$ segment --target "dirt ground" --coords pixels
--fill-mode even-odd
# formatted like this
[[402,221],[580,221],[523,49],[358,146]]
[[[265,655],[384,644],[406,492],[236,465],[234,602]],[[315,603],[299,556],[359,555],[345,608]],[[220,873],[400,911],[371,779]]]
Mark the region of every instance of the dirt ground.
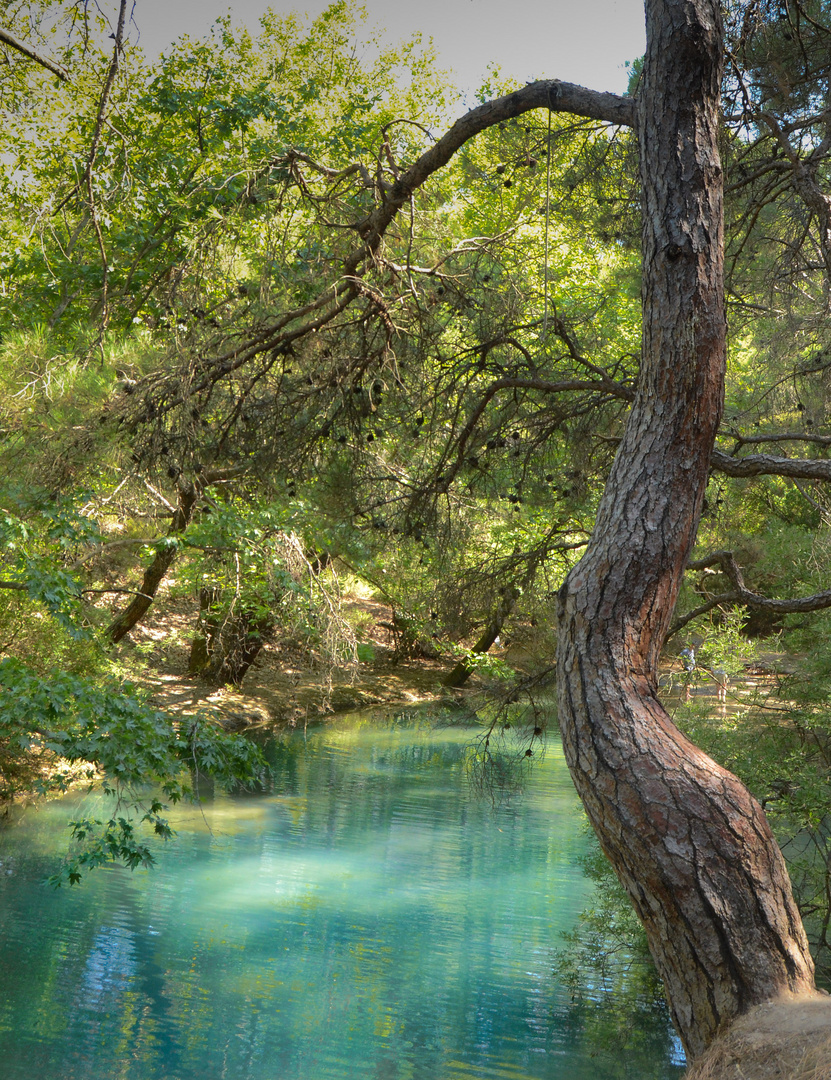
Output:
[[[399,660],[395,659],[391,609],[376,600],[351,597],[344,604],[345,613],[361,626],[361,641],[372,655],[354,670],[329,672],[319,658],[292,642],[269,641],[244,678],[241,688],[216,688],[200,677],[187,674],[190,646],[199,613],[195,600],[173,597],[163,588],[158,600],[122,645],[124,659],[135,681],[150,691],[155,702],[168,710],[185,713],[204,706],[215,711],[225,726],[234,730],[262,724],[297,725],[332,714],[376,705],[413,704],[442,700],[457,701],[478,686],[474,675],[462,691],[446,691],[440,681],[454,667],[454,658]],[[538,668],[543,661],[532,641],[519,638],[499,653],[517,670]],[[748,670],[739,684],[728,687],[726,710],[739,706],[748,695],[771,682],[766,670],[758,676]],[[681,665],[676,662],[667,665],[660,680],[670,706],[681,697]],[[717,686],[705,672],[692,689],[692,700],[715,700]]]
[[831,997],[819,994],[815,997],[799,996],[783,998],[756,1007],[733,1024],[726,1034],[716,1041],[703,1056],[686,1071],[684,1080],[831,1080]]
[[154,703],[171,711],[187,713],[203,706],[215,711],[225,727],[236,730],[263,724],[298,725],[336,713],[381,704],[412,704],[440,700],[446,695],[440,680],[452,667],[452,661],[421,659],[409,661],[394,659],[390,609],[374,600],[354,598],[345,603],[346,612],[359,615],[363,641],[372,655],[355,670],[328,672],[318,657],[290,642],[268,642],[246,675],[240,688],[216,688],[200,677],[187,674],[190,647],[198,612],[194,601],[166,597],[152,607],[144,622],[133,630],[123,646],[125,661],[135,672],[135,681],[151,691]]
[[[297,725],[335,713],[378,705],[411,704],[441,700],[456,701],[478,687],[475,674],[461,693],[444,689],[440,681],[455,665],[454,658],[399,660],[395,659],[391,608],[375,600],[352,596],[344,601],[344,614],[354,626],[360,626],[360,639],[370,657],[354,669],[330,672],[319,658],[296,643],[278,640],[267,643],[245,676],[240,689],[216,688],[200,677],[187,674],[190,647],[198,619],[198,603],[193,599],[175,595],[175,579],[164,582],[158,597],[143,620],[122,643],[124,662],[134,681],[149,689],[156,704],[172,711],[185,713],[201,707],[213,709],[225,726],[235,730],[266,723]],[[533,630],[528,626],[500,650],[491,650],[519,671],[538,669],[546,664]],[[739,683],[729,684],[723,710],[734,711],[754,692],[772,688],[771,668],[763,662],[758,671],[747,669]],[[662,665],[660,683],[670,710],[682,700],[683,668],[677,659]],[[691,689],[691,701],[715,702],[718,686],[707,669],[699,669]],[[770,658],[774,668],[781,666],[781,657]]]

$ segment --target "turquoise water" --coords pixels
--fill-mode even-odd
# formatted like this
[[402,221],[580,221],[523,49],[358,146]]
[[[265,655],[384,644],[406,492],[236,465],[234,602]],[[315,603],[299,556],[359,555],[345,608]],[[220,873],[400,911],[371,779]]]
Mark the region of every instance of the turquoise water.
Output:
[[[159,846],[157,867],[132,873],[116,867],[94,871],[78,889],[53,891],[40,882],[54,869],[66,842],[66,821],[78,813],[78,798],[44,805],[0,833],[0,1076],[5,1080],[487,1080],[589,1080],[644,1075],[599,1057],[557,976],[560,931],[572,929],[592,890],[577,862],[586,845],[580,810],[558,745],[550,745],[522,795],[497,808],[471,789],[463,761],[473,736],[470,728],[375,716],[347,719],[270,744],[268,752],[276,773],[272,794],[217,797],[170,815],[179,837]],[[671,1036],[659,1030],[651,1077],[676,1077]],[[101,796],[86,796],[85,813]]]

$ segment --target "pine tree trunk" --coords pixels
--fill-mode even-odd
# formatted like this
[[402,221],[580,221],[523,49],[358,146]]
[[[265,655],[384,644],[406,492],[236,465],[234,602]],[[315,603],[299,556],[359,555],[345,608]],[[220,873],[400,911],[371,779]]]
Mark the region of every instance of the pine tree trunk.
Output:
[[813,967],[783,860],[761,809],[738,780],[679,734],[657,697],[657,663],[699,520],[712,448],[723,405],[725,342],[722,275],[723,250],[722,183],[717,141],[722,42],[719,8],[713,0],[647,0],[647,50],[638,117],[643,193],[643,357],[638,393],[603,497],[588,552],[563,585],[559,599],[558,693],[560,722],[566,755],[579,793],[600,840],[642,919],[678,1031],[690,1056],[701,1053],[722,1025],[753,1005],[783,992],[813,989]]

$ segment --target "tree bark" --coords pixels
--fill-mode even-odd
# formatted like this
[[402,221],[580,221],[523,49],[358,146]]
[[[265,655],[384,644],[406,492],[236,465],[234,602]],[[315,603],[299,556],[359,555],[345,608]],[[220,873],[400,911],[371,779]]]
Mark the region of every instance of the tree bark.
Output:
[[722,412],[726,332],[723,299],[722,177],[717,142],[722,54],[721,16],[715,0],[647,0],[647,49],[638,116],[643,196],[643,359],[638,391],[601,504],[587,553],[565,582],[559,596],[558,694],[560,723],[568,763],[592,824],[642,920],[677,1028],[690,1057],[702,1052],[721,1026],[749,1007],[783,992],[813,990],[813,966],[783,860],[761,809],[738,780],[679,734],[657,696],[657,663],[699,520],[714,438]]
[[[517,601],[521,595],[521,591],[514,585],[509,585],[504,588],[498,604],[490,621],[471,651],[478,655],[486,654],[499,636],[506,620],[513,612]],[[458,662],[449,674],[442,679],[442,685],[448,688],[460,688],[469,678],[475,669],[469,661],[463,659]]]
[[199,490],[196,485],[179,477],[179,501],[167,534],[168,543],[159,546],[152,561],[145,571],[139,591],[130,603],[109,625],[106,632],[112,643],[118,643],[141,621],[153,602],[161,582],[174,562],[178,551],[174,538],[185,530],[191,519],[194,507],[198,498]]

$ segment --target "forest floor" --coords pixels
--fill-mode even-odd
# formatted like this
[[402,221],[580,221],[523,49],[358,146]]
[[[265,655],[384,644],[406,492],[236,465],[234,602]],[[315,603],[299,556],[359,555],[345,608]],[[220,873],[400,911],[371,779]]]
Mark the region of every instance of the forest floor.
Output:
[[[201,708],[212,710],[227,729],[238,730],[260,725],[298,726],[336,714],[375,706],[412,705],[442,701],[455,704],[483,687],[474,674],[462,690],[446,690],[441,681],[454,666],[455,657],[396,659],[391,609],[379,601],[352,595],[344,601],[344,615],[360,628],[361,641],[369,657],[353,669],[331,670],[315,652],[286,640],[267,643],[238,688],[216,686],[188,672],[190,646],[199,610],[194,600],[163,593],[122,646],[122,658],[132,680],[150,692],[155,705],[183,715]],[[728,688],[726,710],[733,711],[754,691],[772,688],[771,667],[780,667],[782,657],[771,657],[749,667],[742,679]],[[536,654],[531,640],[517,640],[496,653],[521,672],[543,667],[549,658]],[[666,661],[660,679],[670,706],[682,703],[682,673],[680,662]],[[691,701],[714,703],[718,686],[705,671],[700,671],[692,688]]]
[[343,605],[346,616],[360,621],[362,643],[370,657],[352,669],[330,671],[318,655],[295,643],[283,641],[268,642],[244,677],[241,688],[216,687],[203,678],[188,674],[189,649],[198,612],[194,601],[163,597],[125,643],[123,657],[134,681],[149,691],[155,704],[173,712],[187,713],[203,707],[212,710],[229,730],[262,725],[298,726],[334,714],[373,706],[433,702],[449,696],[440,681],[453,665],[453,660],[423,658],[408,660],[396,660],[391,628],[393,614],[387,606],[370,599],[351,597]]

